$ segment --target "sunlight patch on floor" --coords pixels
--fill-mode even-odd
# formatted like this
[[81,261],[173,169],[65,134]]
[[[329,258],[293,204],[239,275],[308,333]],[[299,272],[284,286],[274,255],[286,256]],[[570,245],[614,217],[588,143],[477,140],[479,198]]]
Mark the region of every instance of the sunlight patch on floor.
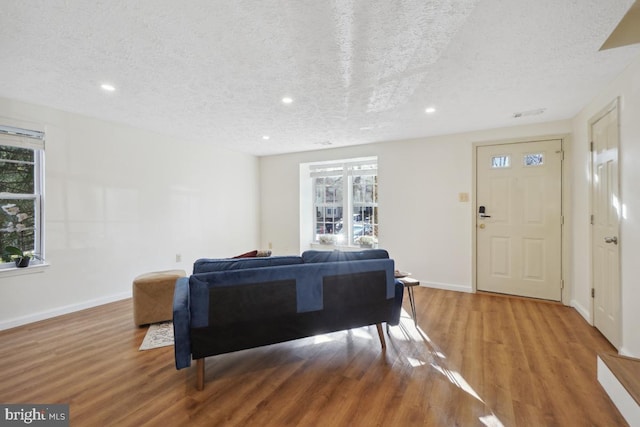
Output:
[[479,419],[481,423],[488,427],[504,427],[504,426],[494,413],[493,414],[482,417],[479,418]]
[[352,329],[351,331],[353,335],[354,336],[358,338],[364,338],[362,339],[372,340],[373,338],[369,329],[370,328],[359,328],[355,329]]
[[390,334],[393,338],[405,341],[423,341],[426,339],[429,343],[430,341],[429,337],[415,325],[414,321],[408,313],[403,308],[400,317],[400,321],[399,325],[390,327]]
[[321,344],[329,342],[344,340],[346,336],[351,336],[358,339],[373,340],[375,337],[377,340],[377,333],[374,331],[372,336],[372,330],[367,326],[363,327],[351,329],[333,332],[325,334],[317,335],[313,336],[313,344]]
[[461,374],[456,371],[452,371],[448,369],[435,364],[431,362],[431,365],[434,369],[442,374],[453,384],[475,398],[481,402],[485,403],[479,395],[475,391],[466,381]]
[[334,339],[327,335],[315,335],[314,338],[313,344],[320,344],[329,342],[334,341]]
[[[414,357],[407,357],[407,360],[411,367],[416,368],[429,364],[431,367],[444,376],[454,385],[480,402],[486,405],[484,401],[468,382],[464,378],[458,371],[448,369],[445,365],[447,358],[446,354],[437,345],[420,326],[416,325],[413,319],[404,309],[401,310],[400,323],[397,327],[390,328],[389,333],[394,339],[406,341],[424,342],[427,352],[425,359],[430,361],[429,363]],[[492,413],[479,418],[480,422],[487,427],[505,427],[496,415]]]
[[[444,376],[453,384],[477,400],[486,405],[484,401],[473,388],[464,378],[459,372],[451,370],[445,367],[432,362],[431,367]],[[479,418],[480,422],[489,427],[505,427],[495,414],[491,413],[491,414]],[[438,351],[436,352],[440,353],[442,352]]]
[[[422,357],[406,357],[407,361],[412,368],[418,368],[424,366],[430,366],[436,371],[444,376],[451,383],[480,402],[486,405],[484,401],[459,372],[449,369],[445,366],[447,360],[447,356],[427,334],[423,329],[416,325],[410,315],[402,308],[399,325],[388,328],[388,333],[392,339],[402,341],[424,343],[427,351],[426,357],[422,361]],[[319,344],[333,341],[343,338],[345,334],[350,334],[354,337],[370,340],[375,339],[368,327],[366,328],[356,328],[338,333],[339,338],[336,337],[336,333],[314,336],[314,344]],[[505,427],[495,414],[491,414],[479,418],[480,422],[487,427]]]
[[407,359],[410,365],[413,367],[425,366],[426,364],[427,363],[421,360],[409,357],[407,357]]

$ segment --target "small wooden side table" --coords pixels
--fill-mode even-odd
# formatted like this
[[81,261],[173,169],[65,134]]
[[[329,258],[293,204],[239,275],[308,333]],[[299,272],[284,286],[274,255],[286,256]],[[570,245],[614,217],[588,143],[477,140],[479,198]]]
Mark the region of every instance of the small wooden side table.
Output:
[[417,280],[409,277],[405,277],[399,279],[403,284],[407,291],[409,297],[413,320],[414,320],[414,325],[417,326],[417,322],[416,309],[413,288],[420,285],[420,282]]
[[417,321],[415,301],[414,295],[413,288],[420,285],[420,283],[418,280],[408,277],[411,273],[401,273],[396,273],[396,277],[403,285],[407,289],[407,293],[409,297],[413,320],[414,320],[414,325],[417,326]]

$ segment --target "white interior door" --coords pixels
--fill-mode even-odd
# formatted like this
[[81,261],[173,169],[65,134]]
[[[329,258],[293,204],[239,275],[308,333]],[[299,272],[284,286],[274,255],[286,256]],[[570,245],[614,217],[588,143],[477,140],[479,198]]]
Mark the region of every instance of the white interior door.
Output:
[[483,146],[477,146],[476,185],[476,284],[478,290],[560,301],[562,289],[561,273],[562,193],[562,140],[546,140],[542,141]]
[[622,206],[619,196],[618,169],[618,147],[619,143],[617,103],[613,103],[606,111],[590,122],[591,135],[593,144],[592,149],[592,242],[593,312],[594,326],[618,349],[620,344],[620,329],[619,236],[619,225]]

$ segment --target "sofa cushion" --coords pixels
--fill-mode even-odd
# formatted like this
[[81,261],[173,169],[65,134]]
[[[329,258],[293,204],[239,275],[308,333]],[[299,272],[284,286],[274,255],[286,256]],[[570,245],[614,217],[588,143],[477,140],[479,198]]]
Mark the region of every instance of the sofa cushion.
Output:
[[337,250],[331,251],[308,250],[302,253],[301,257],[305,263],[333,262],[342,261],[350,261],[374,259],[386,259],[390,257],[387,251],[383,249],[369,249],[371,250],[355,251],[341,251]]
[[193,270],[193,274],[220,271],[244,269],[286,265],[303,264],[302,258],[298,256],[273,256],[271,257],[242,258],[226,259],[199,259],[194,263]]

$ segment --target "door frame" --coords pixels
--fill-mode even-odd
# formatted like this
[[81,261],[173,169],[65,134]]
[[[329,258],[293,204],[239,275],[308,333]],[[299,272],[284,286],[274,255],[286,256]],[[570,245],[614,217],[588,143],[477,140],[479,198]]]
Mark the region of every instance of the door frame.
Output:
[[[472,143],[472,210],[471,214],[472,230],[472,292],[477,293],[477,232],[478,228],[477,203],[477,155],[478,147],[485,146],[532,142],[544,140],[557,139],[561,141],[561,145],[565,160],[570,158],[571,144],[571,138],[569,134],[551,134],[541,136],[495,140],[478,141]],[[571,243],[571,192],[567,190],[569,186],[571,174],[571,162],[563,161],[561,169],[561,210],[563,218],[561,229],[561,280],[563,284],[561,291],[561,303],[569,306],[572,283],[570,276]]]
[[[592,128],[593,124],[602,118],[612,110],[617,109],[618,146],[618,194],[621,207],[622,205],[623,196],[621,192],[621,183],[620,179],[621,173],[621,141],[620,116],[621,112],[620,107],[620,97],[616,97],[604,107],[591,117],[588,122],[588,145],[587,149],[589,153],[589,188],[588,192],[589,210],[590,216],[593,212],[593,185],[591,181],[594,175],[593,165],[594,161],[594,153],[591,149],[591,142],[593,141]],[[593,227],[590,223],[589,228],[589,256],[588,263],[590,280],[589,287],[589,293],[594,289],[593,258],[594,236]],[[619,310],[618,325],[619,338],[620,342],[615,345],[622,346],[622,313],[621,260],[619,256],[618,263],[618,272],[620,291],[618,305]],[[589,296],[590,303],[589,320],[590,325],[595,327],[595,304],[594,297]],[[621,234],[622,218],[620,214],[617,233],[620,243],[619,255],[620,254],[623,241]]]

